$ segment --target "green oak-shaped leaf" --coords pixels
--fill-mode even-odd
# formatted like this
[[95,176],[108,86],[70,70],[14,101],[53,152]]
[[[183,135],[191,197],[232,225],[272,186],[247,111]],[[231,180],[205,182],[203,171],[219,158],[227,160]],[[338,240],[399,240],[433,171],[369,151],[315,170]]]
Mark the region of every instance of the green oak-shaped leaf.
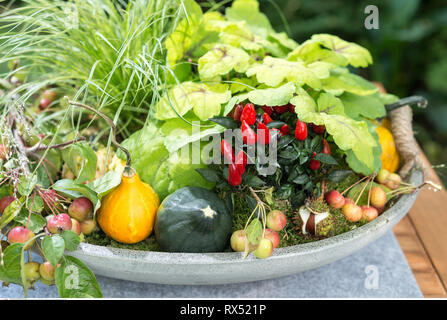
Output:
[[250,62],[250,56],[243,50],[229,45],[219,44],[214,47],[198,60],[199,65],[198,68],[201,79],[207,79],[226,74],[233,70],[240,73],[244,72],[248,69]]
[[201,120],[206,120],[221,113],[221,106],[231,98],[231,91],[228,90],[228,85],[222,84],[213,85],[213,86],[202,83],[188,82],[184,82],[169,90],[155,106],[155,119],[164,120],[175,118],[179,116],[184,116],[188,111],[193,110],[195,115]]
[[188,8],[188,16],[181,20],[176,28],[166,41],[167,56],[167,60],[170,66],[175,66],[176,63],[187,57],[193,58],[197,58],[204,54],[208,50],[208,46],[218,40],[218,33],[207,29],[207,22],[210,17],[213,19],[217,19],[217,15],[213,14],[203,14],[200,7],[196,2]]
[[296,91],[296,87],[293,83],[289,82],[277,88],[258,89],[251,91],[247,94],[249,101],[257,105],[262,105],[273,106],[284,105],[288,103],[291,99]]
[[247,28],[245,21],[238,21],[216,20],[209,20],[207,24],[207,29],[212,30],[219,33],[220,42],[236,47],[240,47],[244,49],[249,50],[257,51],[261,49],[267,42],[259,36],[256,35]]
[[319,61],[324,61],[336,64],[342,66],[349,64],[355,67],[366,67],[372,63],[372,57],[368,50],[357,44],[343,40],[336,36],[328,34],[314,34],[311,39],[306,41],[289,55],[289,59],[292,60],[298,57],[308,62]]
[[328,78],[322,80],[324,90],[331,93],[335,95],[340,95],[345,92],[347,92],[362,96],[369,95],[376,93],[379,90],[372,83],[361,77],[351,73],[346,69],[343,68],[331,69],[331,76]]
[[385,107],[381,100],[379,92],[368,96],[361,96],[346,92],[339,97],[341,100],[344,106],[345,113],[352,118],[358,119],[362,116],[367,118],[374,119],[384,117],[386,113]]
[[317,111],[321,113],[332,114],[338,114],[343,115],[345,114],[344,110],[344,106],[340,99],[329,93],[322,93],[318,96],[317,103]]
[[[378,142],[371,134],[365,121],[357,121],[342,114],[330,114],[323,112],[318,112],[318,108],[320,108],[304,89],[298,87],[297,94],[290,102],[295,106],[295,110],[300,120],[309,123],[313,123],[317,125],[325,125],[328,133],[333,136],[334,141],[340,149],[346,151],[351,149],[357,159],[361,162],[372,172],[375,170],[373,148],[377,146]],[[332,100],[329,96],[326,96],[320,103]]]
[[282,32],[278,33],[273,32],[268,35],[267,41],[268,40],[274,42],[287,49],[292,50],[296,49],[298,47],[298,43],[294,40],[288,37],[286,33]]
[[234,0],[231,7],[226,9],[226,17],[231,21],[244,21],[247,23],[247,27],[254,33],[260,36],[265,39],[268,34],[274,32],[274,31],[266,15],[259,11],[259,4],[257,0]]
[[302,61],[288,61],[283,59],[266,56],[262,64],[258,64],[251,67],[247,70],[246,75],[249,76],[256,75],[257,81],[271,87],[276,87],[284,82],[292,82],[300,86],[306,84],[313,88],[317,89],[321,88],[321,82],[313,70],[307,68]]

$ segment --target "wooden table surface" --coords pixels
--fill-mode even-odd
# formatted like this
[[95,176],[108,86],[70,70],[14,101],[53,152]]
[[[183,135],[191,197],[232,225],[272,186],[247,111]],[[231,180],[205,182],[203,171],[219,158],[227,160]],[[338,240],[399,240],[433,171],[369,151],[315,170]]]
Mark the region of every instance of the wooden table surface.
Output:
[[[427,298],[447,298],[447,193],[445,188],[441,191],[435,192],[425,187],[421,191],[414,205],[408,214],[395,226],[393,230],[412,270],[423,294]],[[440,179],[432,169],[429,180],[441,184]],[[424,156],[427,165],[430,166],[428,162]]]

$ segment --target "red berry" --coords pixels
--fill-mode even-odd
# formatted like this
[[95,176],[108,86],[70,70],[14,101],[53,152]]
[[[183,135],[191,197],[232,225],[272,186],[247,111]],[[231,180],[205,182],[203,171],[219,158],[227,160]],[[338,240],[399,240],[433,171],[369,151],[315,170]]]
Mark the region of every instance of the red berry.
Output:
[[274,107],[274,111],[280,114],[284,113],[288,111],[289,111],[289,107],[288,105],[284,105],[282,106],[278,106]]
[[295,130],[295,135],[296,139],[302,141],[306,139],[308,134],[307,127],[306,123],[303,122],[298,119],[297,118],[297,122]]
[[288,135],[290,134],[290,130],[287,124],[284,124],[284,125],[280,127],[280,131],[281,131],[283,135]]
[[323,148],[322,153],[330,155],[331,154],[330,147],[327,141],[325,140],[327,139],[323,139]]
[[228,141],[224,140],[222,140],[221,143],[221,151],[225,159],[227,159],[230,163],[234,162],[234,153],[231,145]]
[[229,166],[228,183],[233,186],[237,186],[241,184],[242,180],[242,176],[234,163],[230,163]]
[[292,113],[295,113],[295,106],[289,103],[288,106],[288,111]]
[[270,118],[269,114],[265,113],[263,115],[263,123],[266,124],[267,124],[273,121],[271,117]]
[[235,120],[235,121],[240,122],[242,121],[240,119],[242,114],[243,108],[244,108],[242,104],[237,104],[233,109],[227,116],[229,116]]
[[325,131],[325,126],[323,125],[319,125],[311,124],[312,130],[317,134],[323,134]]
[[267,113],[270,117],[274,111],[272,107],[264,106],[262,108],[266,114]]
[[242,112],[242,114],[240,118],[241,122],[246,121],[249,126],[250,124],[250,126],[254,124],[256,120],[256,112],[253,104],[251,103],[247,103],[244,108]]
[[256,133],[253,130],[244,119],[242,122],[242,125],[241,127],[243,142],[248,145],[252,145],[256,143],[257,139]]
[[259,122],[258,125],[257,135],[259,143],[260,143],[264,145],[268,145],[270,142],[270,135],[269,130],[263,123]]
[[319,169],[321,164],[320,161],[312,159],[311,161],[310,159],[309,166],[312,170],[317,170]]
[[241,175],[243,175],[245,171],[245,168],[248,162],[247,156],[243,150],[242,150],[237,154],[235,162],[236,167]]
[[51,103],[51,101],[47,98],[42,98],[40,101],[39,105],[39,109],[42,110],[46,109]]

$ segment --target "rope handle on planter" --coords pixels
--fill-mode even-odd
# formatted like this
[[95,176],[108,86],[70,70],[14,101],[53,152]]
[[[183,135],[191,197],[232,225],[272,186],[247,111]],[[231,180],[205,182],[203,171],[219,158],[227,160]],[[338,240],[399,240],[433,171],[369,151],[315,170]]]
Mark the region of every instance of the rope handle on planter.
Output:
[[402,176],[406,176],[415,164],[419,166],[423,172],[425,180],[429,175],[429,171],[421,156],[419,147],[414,135],[412,124],[412,120],[413,116],[411,107],[409,106],[415,105],[420,108],[426,108],[427,104],[427,100],[423,97],[419,96],[412,96],[403,98],[394,103],[385,106],[386,109],[391,122],[391,131],[394,137],[399,154],[403,157],[403,165],[398,173]]

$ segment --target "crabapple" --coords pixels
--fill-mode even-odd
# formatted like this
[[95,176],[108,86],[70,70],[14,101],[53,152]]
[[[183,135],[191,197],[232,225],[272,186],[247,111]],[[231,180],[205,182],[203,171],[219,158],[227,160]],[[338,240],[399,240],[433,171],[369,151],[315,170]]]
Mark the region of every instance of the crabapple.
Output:
[[48,261],[46,261],[39,266],[39,269],[40,277],[45,280],[50,281],[54,281],[55,279],[55,269],[52,264]]
[[373,220],[378,217],[378,210],[375,208],[374,207],[362,206],[362,217],[366,219],[368,222]]
[[63,231],[72,229],[72,222],[70,216],[67,214],[57,214],[59,215],[54,215],[49,218],[47,223],[47,227],[50,232],[56,234],[62,233]]
[[81,231],[84,235],[88,235],[92,233],[95,230],[96,226],[96,221],[94,219],[90,219],[80,222],[81,230]]
[[80,222],[85,220],[91,216],[93,212],[93,205],[91,201],[87,198],[85,197],[81,197],[76,199],[70,204],[70,205],[68,209],[68,214],[73,218],[79,221]]
[[326,200],[329,205],[334,208],[337,209],[341,208],[345,203],[345,199],[341,193],[336,190],[331,190],[333,191],[329,191],[326,195]]
[[265,239],[269,239],[272,243],[274,248],[276,248],[279,246],[280,242],[280,237],[278,233],[272,229],[266,228],[264,233],[264,237]]
[[284,213],[278,210],[273,210],[267,214],[266,221],[267,227],[275,231],[280,231],[285,227],[287,223],[287,219]]
[[73,219],[71,219],[72,225],[71,231],[75,232],[78,235],[82,234],[81,233],[81,227],[80,222],[75,219],[71,218]]
[[385,169],[381,169],[378,174],[376,178],[376,180],[381,184],[385,184],[388,179],[390,175],[390,173],[389,171]]
[[35,262],[29,262],[24,265],[24,269],[26,278],[26,280],[30,281],[31,283],[36,281],[39,280],[40,276],[40,272],[39,271],[40,267],[39,263]]
[[0,199],[0,214],[3,214],[4,210],[15,200],[16,200],[14,196],[6,196]]
[[397,174],[395,173],[391,173],[388,178],[388,179],[385,184],[387,187],[393,190],[398,189],[402,182],[402,181],[401,177]]
[[261,258],[261,259],[270,257],[272,255],[273,251],[273,245],[271,241],[269,239],[263,238],[259,243],[258,247],[257,248],[254,252],[254,254],[257,258]]
[[360,220],[362,217],[362,209],[357,205],[353,203],[347,203],[349,204],[345,204],[342,208],[343,215],[344,215],[346,219],[352,222],[356,222]]
[[[22,226],[19,226],[14,228],[9,232],[8,236],[8,240],[10,244],[19,243],[25,244],[26,243],[33,238],[34,238],[35,234],[30,230]],[[35,240],[32,240],[24,249],[26,250],[32,247],[33,243],[34,244]]]
[[48,107],[51,103],[50,99],[46,98],[42,98],[39,103],[39,109],[43,111],[44,110]]
[[230,240],[230,244],[232,249],[237,252],[243,252],[245,249],[246,235],[244,230],[238,230],[234,232],[233,233]]
[[372,206],[376,207],[377,208],[381,208],[385,206],[387,200],[387,196],[386,193],[381,187],[375,186],[376,187],[372,187],[370,191],[371,195],[371,199],[370,199]]

